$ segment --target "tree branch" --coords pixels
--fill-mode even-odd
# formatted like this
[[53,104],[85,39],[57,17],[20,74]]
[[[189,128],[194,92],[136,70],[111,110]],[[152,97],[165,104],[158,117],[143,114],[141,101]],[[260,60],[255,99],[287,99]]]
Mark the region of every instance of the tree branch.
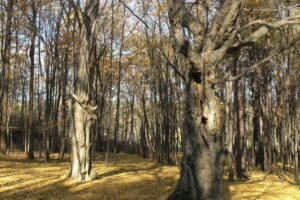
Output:
[[280,27],[281,26],[289,24],[299,24],[300,22],[300,15],[296,15],[298,16],[288,17],[282,20],[275,22],[274,23],[262,20],[255,20],[247,24],[238,30],[238,32],[241,32],[251,26],[256,25],[262,25],[266,26],[270,28],[274,28],[275,29]]
[[291,42],[287,45],[283,46],[272,53],[270,55],[259,62],[254,64],[239,74],[235,76],[227,77],[226,77],[222,79],[214,80],[211,82],[214,84],[218,84],[223,83],[229,81],[233,81],[238,80],[242,78],[247,75],[247,74],[253,70],[257,70],[259,68],[265,63],[272,59],[274,57],[286,50],[295,45],[300,39],[300,33],[298,33],[297,37]]
[[130,11],[130,13],[143,23],[147,28],[149,28],[148,24],[141,18],[136,14],[135,13],[130,7],[121,0],[118,1],[126,8],[126,9]]
[[163,56],[167,62],[175,72],[175,73],[179,75],[179,77],[180,77],[185,81],[186,81],[186,77],[176,68],[168,58],[163,50],[159,47],[159,49],[162,53]]
[[[172,34],[173,34],[175,43],[174,49],[176,53],[182,53],[190,62],[195,71],[202,71],[202,61],[201,56],[199,56],[197,52],[200,47],[204,37],[204,25],[187,10],[184,0],[168,0],[167,2]],[[191,31],[194,36],[194,45],[192,46],[187,39],[183,36],[183,27],[187,28]]]
[[239,41],[235,43],[235,44],[228,48],[226,53],[228,54],[232,54],[239,50],[243,47],[249,46],[250,45],[254,43],[261,38],[266,35],[269,31],[269,29],[265,26],[263,26],[261,27],[252,33],[245,39]]
[[172,0],[174,1],[168,0],[168,5],[169,17],[174,20],[175,19],[177,18],[177,20],[180,24],[187,28],[196,36],[203,36],[205,28],[203,23],[199,20],[187,10],[184,0]]
[[224,44],[226,40],[227,40],[232,37],[235,33],[238,15],[239,15],[242,2],[241,0],[236,0],[234,1],[230,0],[226,0],[222,6],[218,14],[215,16],[208,32],[208,38],[209,36],[211,42],[207,43],[205,48],[208,49],[214,50],[218,48]]
[[300,5],[300,3],[296,3],[288,6],[275,9],[243,9],[246,11],[263,12],[275,12],[283,10],[287,10],[299,7]]

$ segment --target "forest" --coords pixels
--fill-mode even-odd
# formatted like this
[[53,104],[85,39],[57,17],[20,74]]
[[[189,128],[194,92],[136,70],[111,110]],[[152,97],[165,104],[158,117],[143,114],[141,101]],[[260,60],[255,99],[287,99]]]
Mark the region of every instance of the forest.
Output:
[[41,200],[63,199],[140,200],[300,200],[300,137],[300,0],[0,0],[0,84],[0,200],[32,199]]

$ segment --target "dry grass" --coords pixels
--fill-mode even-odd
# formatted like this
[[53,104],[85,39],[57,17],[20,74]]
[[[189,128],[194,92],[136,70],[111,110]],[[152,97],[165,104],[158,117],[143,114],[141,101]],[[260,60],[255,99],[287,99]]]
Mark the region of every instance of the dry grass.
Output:
[[[75,182],[62,176],[67,172],[69,164],[68,159],[60,161],[53,159],[50,163],[45,163],[37,161],[26,161],[23,153],[15,152],[8,156],[0,157],[0,200],[15,200],[20,199],[25,200],[29,199],[42,200],[58,199],[79,200],[87,199],[106,200],[165,200],[175,187],[179,176],[177,167],[161,166],[154,161],[140,158],[136,155],[124,154],[125,153],[118,154],[118,161],[117,166],[105,166],[103,162],[105,156],[99,155],[95,158],[94,167],[101,178],[97,180],[89,182]],[[286,174],[277,173],[269,175],[256,171],[250,174],[250,179],[245,182],[237,182],[230,184],[225,180],[224,188],[227,200],[239,200],[243,199],[250,200],[295,200],[300,199],[300,187],[293,185],[293,179]]]

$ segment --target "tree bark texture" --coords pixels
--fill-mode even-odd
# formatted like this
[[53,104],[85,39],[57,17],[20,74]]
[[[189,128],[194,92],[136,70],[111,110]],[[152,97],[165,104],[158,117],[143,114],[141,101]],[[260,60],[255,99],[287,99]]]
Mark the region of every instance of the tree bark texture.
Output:
[[209,87],[205,88],[205,102],[203,102],[203,85],[198,83],[192,78],[190,78],[186,90],[187,96],[185,112],[183,147],[183,157],[181,167],[180,180],[175,190],[168,199],[173,200],[191,199],[196,200],[200,199],[213,200],[218,200],[222,199],[222,172],[222,141],[220,132],[222,125],[222,115],[223,109],[219,99]]
[[[236,173],[238,178],[244,178],[244,173],[246,168],[245,165],[245,156],[244,152],[245,142],[245,121],[244,117],[245,113],[244,102],[244,95],[242,79],[237,81],[235,81],[235,103],[236,123],[236,144],[235,142],[236,148]],[[241,66],[238,60],[238,55],[235,59],[234,65],[236,65],[232,67],[236,68],[236,72],[239,73],[241,72]]]
[[36,11],[36,4],[34,0],[31,1],[32,11],[32,30],[30,50],[30,56],[29,54],[30,60],[30,69],[29,98],[28,120],[28,126],[27,133],[28,137],[27,142],[27,158],[31,160],[35,159],[34,158],[33,147],[33,143],[34,117],[34,79],[35,57],[34,59],[35,51],[35,39],[36,35],[34,27],[35,27],[36,21],[37,12]]
[[[226,131],[226,143],[227,157],[228,165],[229,181],[233,182],[234,180],[234,155],[233,151],[234,143],[233,139],[234,137],[234,130],[233,123],[234,119],[233,110],[234,112],[233,105],[233,83],[231,82],[227,82],[226,85]],[[230,71],[231,73],[231,70],[227,70]]]
[[2,116],[0,127],[0,153],[5,154],[7,153],[7,141],[8,139],[6,133],[6,129],[8,118],[8,102],[9,86],[10,68],[9,63],[10,65],[10,50],[11,46],[12,24],[12,20],[13,10],[14,0],[9,0],[7,4],[7,14],[6,27],[5,38],[4,49],[2,55],[3,68],[2,69],[2,82],[1,109],[1,118]]
[[[185,117],[183,143],[183,159],[181,165],[180,179],[174,192],[169,196],[169,200],[185,199],[190,200],[222,200],[222,176],[223,172],[222,159],[222,137],[221,130],[223,126],[223,114],[224,106],[221,104],[217,88],[211,83],[216,77],[216,68],[219,62],[223,60],[229,50],[234,44],[235,31],[237,19],[240,10],[241,0],[233,1],[225,0],[217,15],[213,19],[212,24],[208,27],[200,20],[195,17],[185,6],[185,2],[181,0],[168,0],[168,5],[171,28],[174,39],[174,51],[185,56],[189,62],[189,76],[187,83]],[[183,28],[187,28],[193,35],[193,44],[183,34]]]
[[83,180],[94,180],[97,176],[92,168],[92,143],[91,139],[92,137],[91,128],[93,120],[96,118],[94,111],[97,109],[91,105],[91,99],[90,97],[92,78],[93,56],[93,40],[93,31],[95,20],[97,16],[99,8],[99,0],[87,0],[82,14],[82,20],[80,20],[80,47],[78,60],[79,64],[76,72],[75,93],[72,94],[74,100],[69,103],[73,119],[72,148],[72,157],[70,170],[68,176],[76,180],[82,181]]

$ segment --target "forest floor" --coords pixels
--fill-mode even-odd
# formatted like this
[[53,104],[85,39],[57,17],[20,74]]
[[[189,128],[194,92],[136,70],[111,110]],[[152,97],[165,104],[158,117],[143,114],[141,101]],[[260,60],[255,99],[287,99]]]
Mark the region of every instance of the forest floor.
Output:
[[[20,152],[14,152],[7,156],[0,156],[0,200],[16,200],[20,199],[25,200],[82,200],[92,199],[99,200],[165,200],[175,187],[179,176],[179,172],[178,167],[158,165],[155,161],[148,159],[143,159],[135,155],[120,153],[117,158],[118,160],[116,166],[109,165],[105,166],[103,161],[105,156],[102,154],[97,155],[93,165],[100,178],[96,180],[88,182],[76,182],[64,177],[67,172],[69,164],[69,158],[62,160],[56,160],[57,155],[53,155],[51,161],[47,163],[42,162],[38,160],[32,161],[26,160],[24,154]],[[294,185],[292,174],[289,172],[281,173],[279,167],[275,167],[275,173],[268,175],[258,171],[249,172],[249,180],[230,183],[225,178],[224,185],[225,196],[227,200],[300,200],[300,187]]]

